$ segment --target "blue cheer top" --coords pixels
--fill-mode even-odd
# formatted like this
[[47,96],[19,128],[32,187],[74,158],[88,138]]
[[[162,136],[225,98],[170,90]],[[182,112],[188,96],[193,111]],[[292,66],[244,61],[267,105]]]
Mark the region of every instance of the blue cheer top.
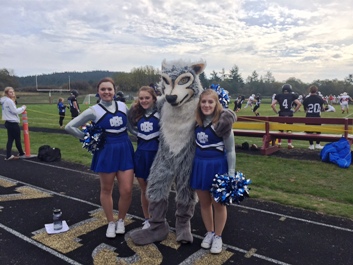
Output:
[[108,136],[115,136],[123,133],[127,135],[127,107],[124,103],[120,102],[116,102],[117,105],[114,113],[110,112],[101,104],[97,104],[91,107],[95,110],[96,116],[96,120],[95,118],[94,123],[103,128],[107,135]]
[[128,136],[127,129],[127,106],[122,102],[116,102],[116,109],[114,113],[110,112],[101,104],[97,104],[92,107],[95,112],[96,116],[95,120],[93,121],[96,125],[101,127],[105,132],[105,143],[103,148],[95,152],[92,160],[91,169],[96,172],[104,172],[106,173],[129,170],[134,168],[133,156],[134,152],[132,144]]
[[197,125],[195,129],[195,134],[196,138],[195,140],[197,145],[196,152],[196,156],[205,157],[224,156],[225,152],[224,141],[223,143],[223,138],[216,135],[214,127],[211,123],[209,125],[205,127],[201,127]]
[[156,111],[147,117],[146,114],[142,116],[137,123],[138,132],[137,136],[138,140],[138,149],[148,151],[153,151],[158,150],[160,132],[159,131],[160,127],[159,124],[160,114]]

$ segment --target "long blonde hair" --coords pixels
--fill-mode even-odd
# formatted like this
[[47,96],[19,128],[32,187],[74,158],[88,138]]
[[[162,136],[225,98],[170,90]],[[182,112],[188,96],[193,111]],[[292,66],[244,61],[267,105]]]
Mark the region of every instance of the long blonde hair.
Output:
[[[15,103],[16,101],[16,95],[14,90],[13,87],[7,87],[4,89],[3,96],[7,96],[8,97],[14,101]],[[15,95],[11,98],[9,96],[9,94],[8,96],[10,90],[13,90],[13,95]]]
[[218,95],[214,90],[210,89],[206,89],[200,94],[199,99],[199,100],[196,111],[196,121],[199,126],[203,126],[203,120],[205,119],[205,115],[202,113],[201,108],[201,101],[204,96],[209,96],[209,95],[215,100],[216,104],[215,109],[213,115],[212,124],[216,124],[219,120],[220,115],[223,109],[223,108],[219,101]]

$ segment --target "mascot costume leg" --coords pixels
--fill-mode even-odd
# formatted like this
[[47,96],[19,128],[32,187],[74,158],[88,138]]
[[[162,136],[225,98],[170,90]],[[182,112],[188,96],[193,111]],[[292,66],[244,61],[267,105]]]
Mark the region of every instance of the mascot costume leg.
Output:
[[196,62],[174,61],[168,62],[164,60],[162,63],[161,81],[159,87],[162,92],[162,97],[158,101],[158,106],[161,114],[160,123],[160,139],[159,148],[153,164],[151,168],[147,186],[147,197],[149,201],[149,212],[151,216],[149,220],[151,226],[147,229],[134,231],[131,234],[132,241],[137,245],[144,245],[155,242],[165,240],[169,232],[169,226],[166,220],[166,215],[168,208],[168,200],[170,191],[173,184],[175,185],[176,193],[176,221],[175,225],[176,231],[176,241],[183,243],[193,243],[193,237],[191,231],[190,219],[193,217],[195,205],[197,201],[197,197],[194,191],[190,189],[189,179],[191,174],[193,161],[195,150],[194,131],[195,125],[195,111],[197,107],[199,96],[203,90],[199,77],[207,64],[203,61]]

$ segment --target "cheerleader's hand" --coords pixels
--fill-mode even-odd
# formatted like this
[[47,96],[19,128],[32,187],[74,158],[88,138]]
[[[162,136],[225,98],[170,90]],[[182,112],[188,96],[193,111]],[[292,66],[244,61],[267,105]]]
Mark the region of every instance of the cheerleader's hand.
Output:
[[228,172],[228,176],[233,176],[234,178],[235,174],[235,170],[229,170]]

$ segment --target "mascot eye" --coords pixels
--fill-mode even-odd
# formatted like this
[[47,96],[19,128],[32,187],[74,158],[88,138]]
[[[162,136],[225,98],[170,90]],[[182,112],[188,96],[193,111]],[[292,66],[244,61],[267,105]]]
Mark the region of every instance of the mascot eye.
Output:
[[187,83],[190,79],[190,77],[185,77],[181,79],[178,83],[178,85],[183,85]]
[[168,80],[164,77],[162,77],[163,80],[165,84],[170,85]]

